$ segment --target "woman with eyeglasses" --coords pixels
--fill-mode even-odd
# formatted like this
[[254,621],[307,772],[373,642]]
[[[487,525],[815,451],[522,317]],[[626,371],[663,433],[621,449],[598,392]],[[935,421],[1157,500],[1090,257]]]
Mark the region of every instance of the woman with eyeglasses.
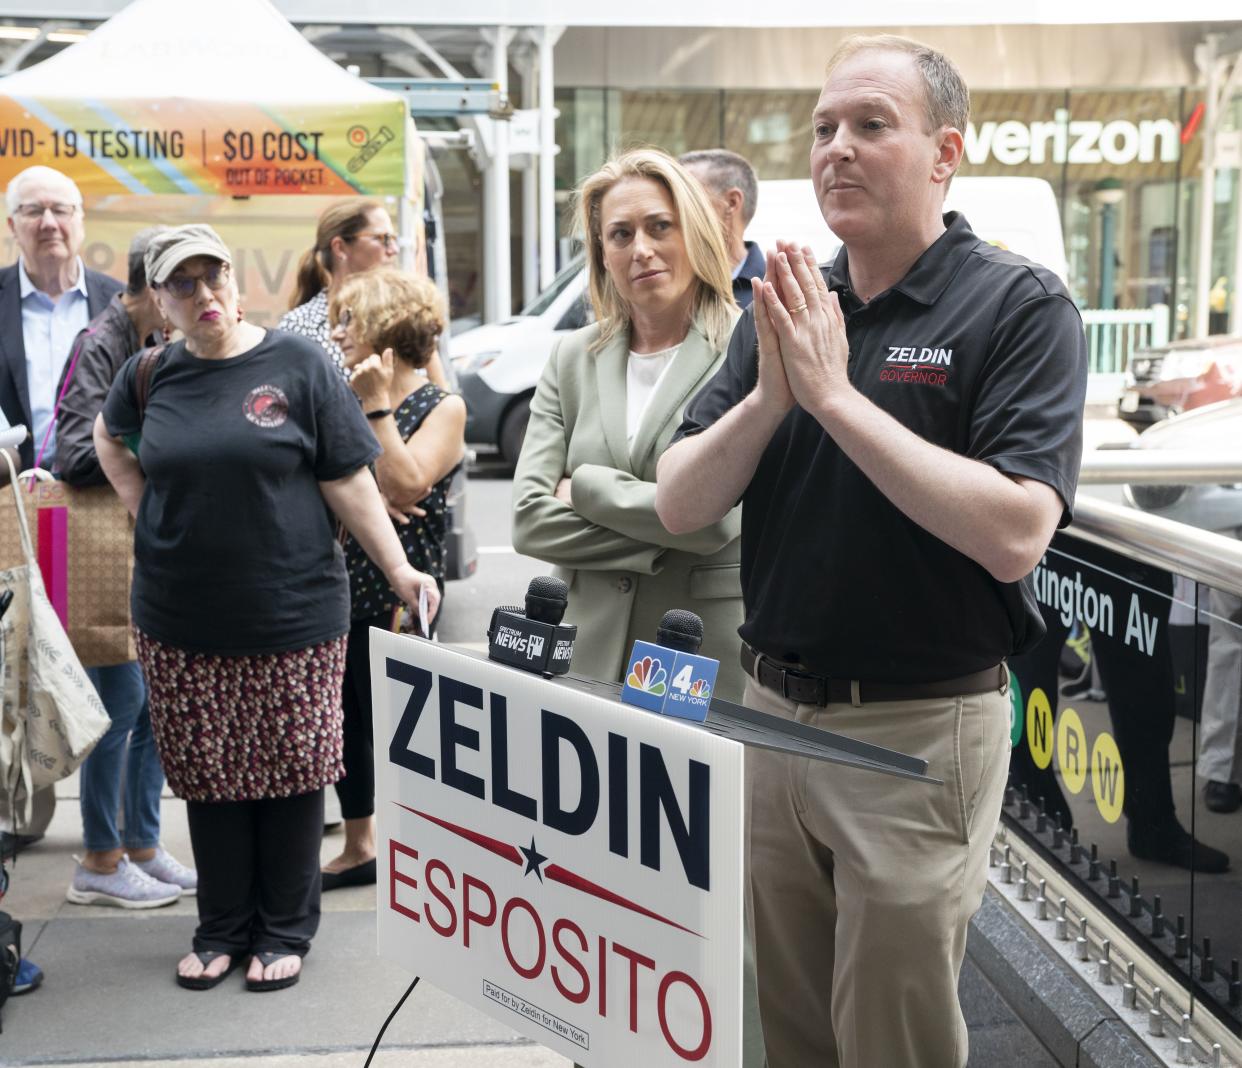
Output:
[[[421,372],[435,352],[445,322],[442,301],[433,282],[390,268],[380,268],[347,278],[328,306],[335,340],[342,349],[351,387],[384,450],[375,462],[376,479],[387,498],[419,500],[419,515],[396,527],[411,565],[443,582],[448,526],[448,494],[453,475],[464,457],[466,408],[462,399],[426,379]],[[369,651],[370,628],[395,629],[394,611],[401,601],[356,538],[344,541],[350,584],[352,619],[344,685],[344,778],[335,785],[346,832],[343,851],[322,867],[323,890],[375,883],[374,767]]]
[[280,320],[277,328],[309,338],[322,346],[339,369],[344,369],[342,351],[331,336],[328,313],[329,302],[344,280],[352,275],[375,267],[394,265],[400,246],[389,212],[375,200],[354,198],[342,201],[327,208],[319,218],[314,245],[304,253],[298,267],[295,292],[289,310]]
[[184,334],[154,363],[139,353],[120,370],[94,430],[100,465],[136,519],[132,607],[138,652],[149,687],[151,724],[169,784],[185,800],[197,870],[199,923],[191,952],[178,963],[177,982],[193,990],[213,987],[247,955],[246,988],[269,991],[294,984],[318,924],[324,787],[342,777],[341,696],[350,613],[349,588],[334,512],[404,602],[416,605],[424,592],[434,614],[440,599],[435,580],[410,565],[368,467],[381,450],[356,400],[320,348],[305,339],[248,324],[240,312],[229,250],[209,226],[190,224],[156,235],[145,254],[147,277],[166,321]]

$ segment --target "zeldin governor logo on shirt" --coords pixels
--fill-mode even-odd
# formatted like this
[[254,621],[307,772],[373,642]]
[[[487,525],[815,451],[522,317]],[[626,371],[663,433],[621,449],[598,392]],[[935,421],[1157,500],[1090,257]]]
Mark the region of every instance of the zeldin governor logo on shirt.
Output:
[[887,355],[880,371],[880,381],[943,387],[946,383],[953,356],[952,348],[921,346],[889,346]]
[[287,397],[279,387],[268,384],[255,387],[245,398],[243,409],[246,418],[255,425],[265,428],[273,428],[281,426],[287,420],[289,407]]

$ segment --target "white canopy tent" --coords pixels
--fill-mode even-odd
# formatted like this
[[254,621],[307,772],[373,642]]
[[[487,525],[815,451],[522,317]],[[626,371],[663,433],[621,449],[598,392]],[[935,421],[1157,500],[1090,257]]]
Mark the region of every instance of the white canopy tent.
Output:
[[[184,9],[165,0],[137,0],[78,42],[43,62],[0,80],[0,127],[17,131],[15,149],[0,156],[0,186],[34,162],[56,167],[77,181],[96,219],[110,212],[127,220],[175,222],[193,215],[247,233],[252,244],[267,229],[289,231],[286,261],[310,244],[321,197],[364,195],[386,198],[400,216],[407,264],[421,258],[422,150],[402,96],[376,88],[341,68],[307,41],[268,0],[218,0],[209,19],[190,18]],[[288,269],[280,274],[252,272],[251,281],[276,289],[292,277]],[[284,238],[270,238],[275,247],[255,245],[271,262]],[[186,203],[186,196],[211,201],[210,205]]]

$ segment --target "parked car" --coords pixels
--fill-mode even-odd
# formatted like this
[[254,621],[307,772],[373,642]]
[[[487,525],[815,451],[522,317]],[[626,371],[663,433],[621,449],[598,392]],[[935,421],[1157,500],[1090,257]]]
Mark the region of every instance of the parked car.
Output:
[[[1125,502],[1136,508],[1196,527],[1236,537],[1242,536],[1242,484],[1188,484],[1148,485],[1132,484],[1124,487]],[[1144,430],[1131,444],[1132,449],[1169,449],[1210,453],[1238,452],[1242,438],[1242,398],[1234,398],[1168,417]]]
[[1242,336],[1234,335],[1177,341],[1163,346],[1138,351],[1131,357],[1126,373],[1125,388],[1119,404],[1119,417],[1140,430],[1159,422],[1172,414],[1188,411],[1234,397],[1242,396]]
[[[592,322],[582,255],[571,260],[545,291],[515,317],[461,333],[451,343],[452,358],[468,408],[466,439],[471,446],[488,451],[494,450],[507,465],[515,465],[524,438],[531,398],[557,336]],[[946,200],[946,209],[962,211],[980,237],[1046,265],[1064,279],[1067,267],[1059,212],[1051,185],[1042,179],[1017,177],[955,177]],[[760,181],[757,209],[746,236],[764,248],[773,247],[777,239],[796,238],[810,245],[821,263],[831,259],[841,244],[824,222],[810,179]]]

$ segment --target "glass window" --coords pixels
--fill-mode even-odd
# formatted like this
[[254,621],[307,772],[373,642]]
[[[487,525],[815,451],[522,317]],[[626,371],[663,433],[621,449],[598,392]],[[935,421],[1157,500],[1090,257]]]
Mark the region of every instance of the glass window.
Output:
[[1065,168],[1065,217],[1071,293],[1082,308],[1107,310],[1167,309],[1173,300],[1176,237],[1177,183],[1182,151],[1178,91],[1070,92]]
[[695,90],[674,92],[623,90],[617,93],[618,103],[615,116],[609,108],[609,151],[617,151],[641,145],[651,145],[662,149],[674,156],[693,150],[719,147],[723,141],[721,106],[722,92],[714,90]]
[[817,91],[729,91],[724,94],[724,147],[748,158],[761,180],[807,178],[809,173],[809,154],[812,140],[811,115],[818,97]]
[[588,89],[558,89],[555,94],[555,105],[559,112],[555,125],[556,141],[560,149],[555,161],[555,183],[558,194],[563,193],[567,196],[585,176],[598,169],[604,160],[607,149],[606,116],[606,90]]

